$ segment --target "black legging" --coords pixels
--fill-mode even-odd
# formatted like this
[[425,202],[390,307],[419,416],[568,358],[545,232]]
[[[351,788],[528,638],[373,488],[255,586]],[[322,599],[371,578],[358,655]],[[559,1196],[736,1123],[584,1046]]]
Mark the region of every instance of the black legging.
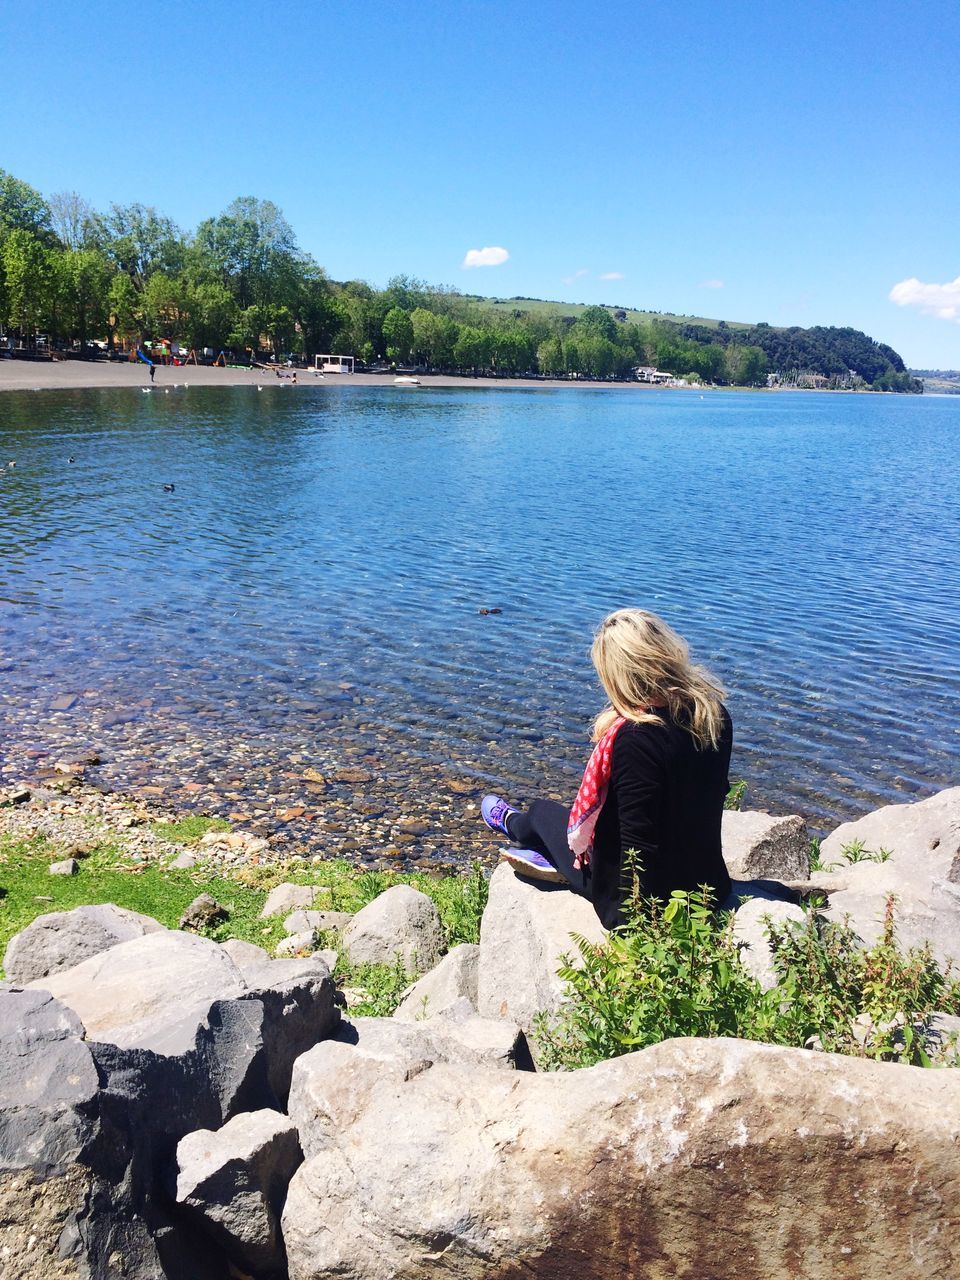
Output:
[[567,831],[570,813],[569,808],[553,800],[538,799],[532,802],[528,810],[510,814],[507,825],[510,838],[520,847],[531,848],[545,856],[565,878],[573,891],[589,898],[589,880],[582,870],[575,869],[573,865],[573,854],[567,842]]

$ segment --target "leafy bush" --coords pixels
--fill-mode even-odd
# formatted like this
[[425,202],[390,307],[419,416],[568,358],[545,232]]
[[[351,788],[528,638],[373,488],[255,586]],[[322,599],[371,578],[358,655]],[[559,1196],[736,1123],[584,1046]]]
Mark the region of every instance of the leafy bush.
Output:
[[739,810],[742,806],[743,801],[747,788],[747,784],[745,780],[737,780],[731,785],[724,802],[724,809],[731,810]]
[[739,946],[732,932],[730,915],[714,912],[708,890],[674,893],[666,905],[633,897],[625,910],[626,922],[598,946],[576,937],[582,968],[568,962],[561,971],[570,997],[556,1019],[540,1019],[536,1028],[542,1066],[572,1070],[670,1038],[688,1036],[730,1036],[788,1046],[813,1047],[858,1056],[930,1066],[925,1035],[933,1012],[960,1012],[960,982],[941,972],[927,949],[902,952],[896,944],[893,901],[888,906],[882,938],[871,948],[861,949],[849,927],[826,924],[811,912],[804,923],[769,929],[778,986],[766,992],[739,962]]

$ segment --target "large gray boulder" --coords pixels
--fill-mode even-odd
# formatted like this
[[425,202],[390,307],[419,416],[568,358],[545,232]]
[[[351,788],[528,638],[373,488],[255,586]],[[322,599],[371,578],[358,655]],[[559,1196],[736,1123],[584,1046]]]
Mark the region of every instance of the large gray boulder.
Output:
[[[391,1019],[359,1018],[343,1024],[337,1034],[301,1056],[294,1064],[288,1106],[289,1115],[296,1124],[307,1156],[323,1145],[327,1115],[336,1115],[340,1124],[348,1106],[346,1099],[355,1098],[357,1107],[362,1107],[371,1083],[389,1076],[404,1079],[443,1061],[475,1068],[482,1074],[491,1069],[512,1072],[532,1066],[526,1040],[518,1028],[501,1020],[485,1020],[471,1013],[468,1009],[413,1025]],[[330,1103],[331,1095],[339,1101]]]
[[771,925],[781,928],[790,924],[802,924],[806,918],[804,910],[798,905],[784,901],[775,901],[755,897],[747,899],[735,912],[732,921],[733,934],[740,946],[740,962],[765,990],[771,989],[777,981],[769,935]]
[[328,967],[320,958],[266,961],[238,967],[224,948],[206,938],[174,931],[163,931],[120,944],[70,969],[31,983],[31,989],[46,989],[79,1017],[90,1040],[180,1061],[180,1069],[200,1072],[217,1100],[218,1125],[236,1111],[284,1103],[294,1058],[337,1028],[339,1015]]
[[728,811],[722,814],[722,845],[723,857],[731,877],[737,880],[746,880],[767,878],[781,880],[805,880],[808,874],[810,838],[804,819],[796,815],[777,816],[761,811]]
[[344,912],[315,910],[298,910],[291,913],[284,921],[284,928],[287,934],[294,935],[309,930],[314,930],[318,932],[340,931],[352,920],[352,914]]
[[247,990],[241,971],[218,945],[202,937],[179,931],[168,930],[139,937],[97,954],[71,968],[34,981],[31,986],[44,988],[78,1014],[90,1039],[109,1042],[122,1047],[152,1048],[159,1052],[178,1052],[180,1047],[170,1043],[171,1028],[184,1029],[191,1018],[196,1025],[214,1000],[237,998]]
[[894,1280],[952,1276],[960,1271],[960,1185],[956,1172],[960,1125],[960,1073],[899,1067],[738,1041],[673,1040],[581,1072],[552,1075],[516,1074],[448,1064],[352,1079],[353,1089],[337,1087],[334,1075],[313,1135],[309,1118],[300,1133],[308,1158],[291,1181],[282,1221],[291,1280],[432,1280],[441,1275],[473,1280],[522,1275],[528,1279],[708,1276],[713,1280],[830,1280],[879,1276]]
[[596,944],[607,936],[590,902],[567,889],[519,877],[508,864],[502,862],[491,877],[488,901],[481,924],[480,957],[478,977],[478,1011],[484,1017],[509,1019],[529,1033],[538,1012],[555,1013],[564,998],[564,985],[557,972],[566,956],[576,963],[580,957],[573,935],[579,935]]
[[176,1201],[196,1215],[215,1242],[219,1243],[238,1266],[261,1277],[281,1276],[286,1266],[278,1218],[291,1177],[303,1159],[295,1126],[286,1116],[268,1109],[237,1115],[218,1131],[200,1130],[183,1137],[177,1147]]
[[287,915],[294,911],[326,906],[330,902],[331,892],[328,887],[302,885],[284,883],[272,888],[259,915],[263,919],[278,915]]
[[162,930],[164,926],[150,917],[109,904],[82,906],[69,911],[49,913],[36,918],[25,928],[11,938],[4,956],[4,970],[9,981],[21,985],[71,967],[122,942]]
[[65,1171],[92,1140],[95,1130],[95,1101],[99,1085],[98,1071],[89,1047],[83,1041],[83,1028],[77,1015],[43,991],[26,991],[3,985],[0,989],[0,1167],[7,1169],[34,1169],[44,1174]]
[[450,950],[436,966],[408,988],[393,1016],[401,1021],[419,1021],[442,1014],[465,997],[475,1009],[478,1001],[478,990],[480,946],[471,944],[460,944]]
[[888,806],[837,828],[821,845],[821,861],[828,870],[812,873],[810,879],[830,896],[825,918],[839,921],[847,918],[859,936],[870,944],[881,935],[888,897],[895,894],[897,936],[902,947],[928,944],[941,965],[960,964],[960,786],[912,804]]
[[342,948],[352,964],[368,964],[391,965],[399,961],[407,975],[415,976],[433,968],[439,961],[443,946],[443,933],[437,908],[428,896],[408,885],[397,885],[385,890],[356,914],[342,932]]
[[[151,1203],[154,1178],[153,1143],[158,1129],[175,1132],[184,1110],[205,1105],[196,1079],[181,1096],[139,1076],[140,1061],[109,1062],[100,1057],[101,1046],[84,1042],[82,1025],[76,1015],[42,990],[22,990],[4,984],[0,989],[0,1275],[15,1280],[41,1280],[81,1276],[107,1280],[116,1274],[116,1258],[123,1258],[125,1276],[133,1280],[159,1280],[165,1273],[151,1228],[168,1233],[168,1258],[190,1256],[195,1280],[214,1279],[201,1244],[171,1236],[162,1207]],[[149,1107],[126,1104],[139,1089],[149,1096]]]

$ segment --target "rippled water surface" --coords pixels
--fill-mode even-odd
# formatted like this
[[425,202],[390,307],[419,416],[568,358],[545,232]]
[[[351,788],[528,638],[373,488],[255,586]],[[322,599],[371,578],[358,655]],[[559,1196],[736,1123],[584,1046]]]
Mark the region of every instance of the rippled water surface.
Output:
[[[663,613],[728,684],[737,737],[733,773],[748,779],[751,803],[803,812],[820,828],[884,800],[920,795],[960,779],[960,567],[960,398],[694,393],[612,388],[608,391],[329,387],[34,393],[0,396],[0,753],[6,777],[23,777],[78,746],[97,748],[105,781],[247,814],[327,849],[364,850],[364,840],[395,841],[394,856],[462,851],[472,839],[474,787],[502,782],[521,798],[540,788],[561,796],[575,787],[585,750],[585,726],[600,702],[587,657],[592,629],[608,609],[632,602]],[[323,774],[306,787],[304,768]]]

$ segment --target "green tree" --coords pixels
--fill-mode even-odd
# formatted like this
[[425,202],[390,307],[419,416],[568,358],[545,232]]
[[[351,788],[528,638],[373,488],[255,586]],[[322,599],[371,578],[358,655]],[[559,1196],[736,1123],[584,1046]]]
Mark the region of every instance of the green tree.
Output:
[[237,307],[231,291],[223,284],[214,280],[186,287],[189,321],[185,335],[191,347],[201,349],[205,347],[218,348],[229,344],[237,319]]
[[89,338],[103,334],[106,330],[108,317],[109,284],[111,277],[111,268],[101,253],[90,249],[65,250],[57,255],[57,268],[68,336],[78,338],[82,349]]
[[117,337],[124,341],[133,341],[139,339],[141,316],[139,308],[139,296],[131,279],[126,273],[118,272],[113,275],[110,283],[107,300],[107,310],[108,340],[111,346],[115,343]]
[[341,299],[334,294],[326,277],[321,271],[302,283],[299,296],[297,311],[301,328],[301,340],[304,353],[308,360],[318,353],[330,351],[337,336],[349,322],[349,312]]
[[108,259],[120,270],[128,274],[139,292],[143,292],[151,275],[158,271],[170,277],[178,274],[184,266],[185,244],[183,234],[173,221],[157,213],[155,209],[135,203],[127,206],[113,205],[109,214],[98,220],[97,231]]
[[243,309],[252,306],[292,306],[302,277],[304,260],[298,249],[294,233],[279,209],[271,201],[241,196],[232,202],[220,216],[203,222],[197,230],[191,260],[194,269],[218,279],[232,291],[239,307]]
[[544,374],[550,376],[558,376],[565,371],[563,344],[558,337],[552,337],[541,343],[537,351],[537,360],[540,371]]
[[92,206],[76,192],[60,192],[51,196],[49,200],[49,219],[54,233],[61,245],[68,250],[94,249],[100,246],[102,224]]
[[414,336],[413,325],[409,314],[398,307],[393,307],[384,317],[382,329],[383,339],[386,345],[386,354],[389,359],[402,362],[409,358]]
[[145,328],[155,337],[178,338],[190,329],[190,320],[186,287],[181,279],[156,271],[149,278],[143,291],[142,303]]
[[22,338],[31,338],[49,313],[53,280],[53,268],[50,253],[31,232],[23,229],[14,229],[7,233],[0,249],[2,257],[6,305],[6,323],[12,328],[18,330]]
[[50,230],[50,210],[42,195],[32,187],[0,168],[0,240],[10,231],[23,231],[43,240]]
[[577,327],[584,332],[592,332],[612,342],[617,338],[618,326],[612,314],[604,306],[587,306],[577,319]]

